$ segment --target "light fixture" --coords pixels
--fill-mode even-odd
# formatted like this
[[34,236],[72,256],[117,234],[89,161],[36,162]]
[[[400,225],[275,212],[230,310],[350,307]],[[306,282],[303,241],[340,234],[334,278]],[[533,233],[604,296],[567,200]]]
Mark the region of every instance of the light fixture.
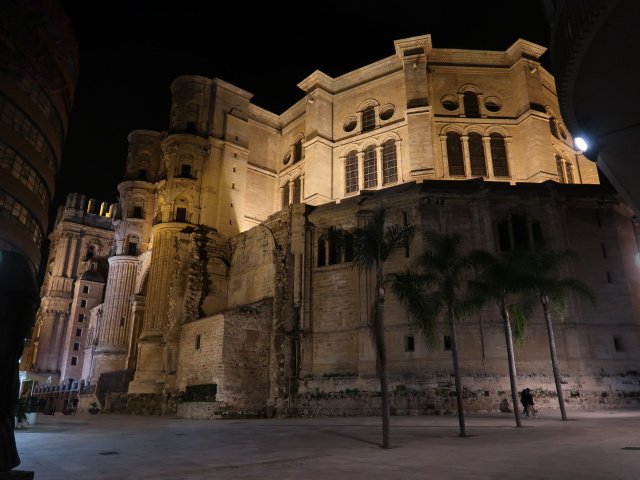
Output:
[[575,145],[580,151],[584,152],[588,150],[589,146],[586,140],[582,137],[576,137],[574,140]]

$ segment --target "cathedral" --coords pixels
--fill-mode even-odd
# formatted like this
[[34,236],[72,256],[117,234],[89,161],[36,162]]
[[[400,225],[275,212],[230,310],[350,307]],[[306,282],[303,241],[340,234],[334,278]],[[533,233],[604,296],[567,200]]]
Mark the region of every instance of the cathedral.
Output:
[[[335,78],[316,70],[298,84],[302,99],[279,115],[251,103],[252,94],[215,77],[181,76],[172,83],[170,122],[165,132],[137,130],[130,133],[124,181],[118,185],[119,203],[110,205],[73,193],[57,214],[31,347],[23,359],[24,368],[52,378],[52,383],[81,382],[81,402],[98,401],[105,411],[160,414],[175,413],[188,417],[300,415],[364,415],[379,412],[379,390],[368,320],[373,299],[371,278],[352,267],[349,256],[323,235],[328,229],[359,227],[380,204],[388,208],[388,224],[415,225],[422,234],[430,230],[462,233],[466,249],[479,248],[500,253],[544,238],[556,248],[571,248],[582,258],[565,273],[585,281],[599,294],[597,307],[572,297],[566,321],[555,323],[556,344],[569,408],[635,405],[640,395],[638,221],[615,192],[600,184],[596,166],[578,151],[560,116],[554,79],[538,62],[546,48],[520,39],[504,52],[433,48],[430,35],[395,40],[395,54]],[[392,294],[387,297],[386,313],[392,411],[399,415],[455,411],[449,332],[443,324],[438,348],[430,349]],[[509,385],[502,319],[491,304],[460,324],[458,342],[468,411],[504,411]],[[525,344],[515,349],[519,380],[537,393],[537,404],[556,407],[546,328],[541,310],[529,322]],[[405,270],[426,247],[420,232],[405,250],[386,265],[388,272]],[[216,402],[186,402],[184,394],[210,386]]]

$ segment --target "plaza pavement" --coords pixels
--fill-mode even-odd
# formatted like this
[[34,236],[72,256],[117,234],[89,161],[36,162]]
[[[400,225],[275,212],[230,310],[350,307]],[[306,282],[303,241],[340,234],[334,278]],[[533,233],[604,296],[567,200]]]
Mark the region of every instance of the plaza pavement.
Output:
[[216,479],[321,479],[325,480],[396,479],[581,479],[623,480],[640,478],[640,409],[607,409],[592,411],[568,411],[570,421],[562,422],[558,411],[541,411],[536,419],[523,419],[523,428],[516,428],[513,414],[498,413],[466,415],[467,438],[459,438],[457,415],[391,417],[392,450],[381,450],[381,422],[379,417],[340,417],[304,419],[193,420],[156,416],[132,416],[113,414],[38,415],[35,425],[15,432],[22,463],[17,469],[35,471],[35,480]]

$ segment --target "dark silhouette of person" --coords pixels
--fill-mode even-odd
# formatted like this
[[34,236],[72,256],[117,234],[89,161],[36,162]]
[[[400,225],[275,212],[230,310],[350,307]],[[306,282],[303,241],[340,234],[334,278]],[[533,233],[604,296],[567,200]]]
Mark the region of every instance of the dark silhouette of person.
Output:
[[521,402],[524,408],[524,415],[526,419],[531,417],[535,418],[536,416],[533,411],[534,403],[533,397],[529,388],[525,388],[522,392],[521,397]]
[[19,391],[19,362],[24,346],[24,341],[33,325],[36,312],[40,302],[35,274],[25,257],[15,251],[0,250],[0,472],[7,472],[19,465],[20,460],[16,447],[14,432],[14,410],[17,404]]
[[79,402],[77,395],[72,398],[73,412],[73,413],[77,413],[78,402]]

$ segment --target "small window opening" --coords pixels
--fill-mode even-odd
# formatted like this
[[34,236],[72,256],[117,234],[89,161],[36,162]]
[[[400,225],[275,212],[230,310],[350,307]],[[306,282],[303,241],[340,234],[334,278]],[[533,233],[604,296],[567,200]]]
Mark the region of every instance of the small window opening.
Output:
[[189,122],[189,120],[186,124],[186,133],[193,134],[197,133],[196,132],[196,123],[194,122]]
[[125,317],[121,317],[120,324],[120,326],[124,326],[125,324]]
[[74,356],[71,359],[71,364],[72,366],[76,366],[78,361],[78,357]]
[[140,169],[138,173],[138,179],[144,181],[148,180],[147,179],[147,170],[145,169]]
[[81,300],[81,307],[84,308],[85,308],[87,304],[87,300]]
[[132,218],[136,218],[139,219],[143,218],[143,213],[142,206],[135,206],[134,205],[133,210]]
[[451,350],[451,338],[449,335],[445,335],[444,338],[444,350]]
[[75,334],[76,337],[80,337],[82,334],[82,330],[81,328],[77,328]]
[[89,287],[88,285],[84,285],[83,288],[83,293],[89,293]]
[[620,352],[624,351],[624,350],[621,337],[613,337],[614,347],[616,352]]
[[191,176],[191,165],[182,164],[181,167],[180,176],[183,177],[190,178]]
[[199,350],[201,346],[201,335],[196,335],[195,348],[197,350]]
[[78,322],[84,322],[85,315],[82,313],[81,312],[78,316]]
[[407,352],[411,352],[415,351],[415,342],[414,338],[412,335],[405,337],[405,351]]
[[131,256],[136,256],[137,254],[137,243],[135,242],[129,242],[128,246],[128,250],[127,254]]
[[186,208],[182,208],[178,207],[176,210],[176,221],[183,222],[187,221],[186,220]]
[[73,350],[76,351],[78,351],[80,347],[80,343],[79,342],[75,342],[73,346]]

